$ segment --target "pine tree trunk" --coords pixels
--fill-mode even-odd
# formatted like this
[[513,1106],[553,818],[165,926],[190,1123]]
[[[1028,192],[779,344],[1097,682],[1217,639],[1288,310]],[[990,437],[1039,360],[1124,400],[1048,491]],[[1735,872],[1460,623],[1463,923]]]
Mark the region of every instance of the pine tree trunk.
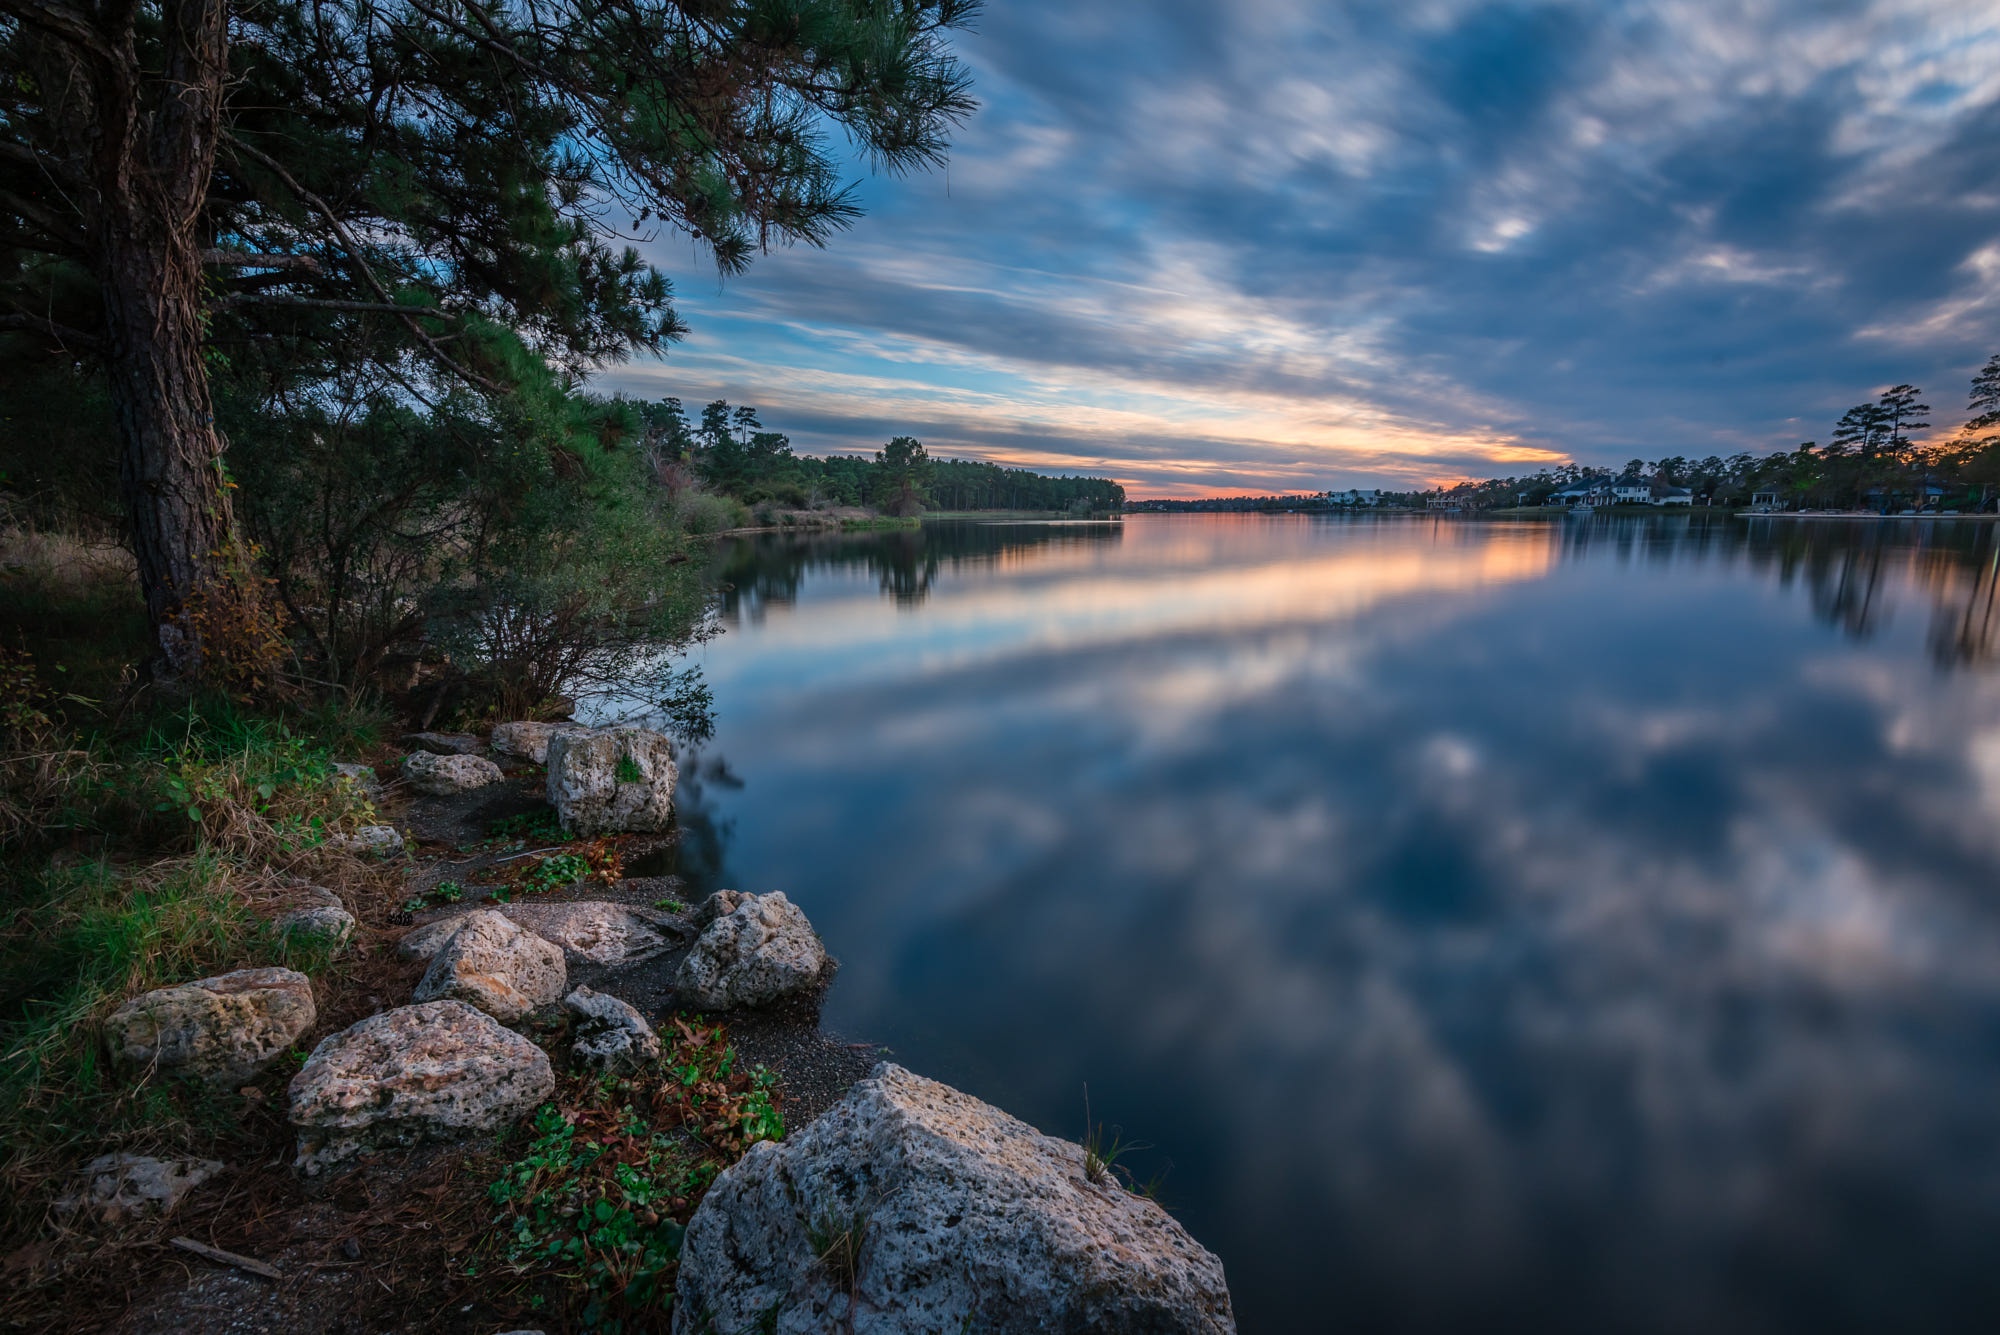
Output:
[[201,676],[204,656],[202,628],[188,615],[197,607],[210,614],[240,603],[244,596],[244,557],[222,471],[223,440],[216,428],[202,354],[199,259],[191,236],[148,235],[142,218],[130,217],[107,248],[102,273],[110,389],[121,437],[121,481],[132,541],[161,668],[171,677]]
[[187,680],[211,674],[229,647],[267,644],[266,615],[238,532],[222,468],[223,439],[215,424],[203,352],[200,228],[219,143],[228,45],[228,0],[165,0],[161,7],[164,66],[156,77],[142,73],[129,23],[100,51],[78,65],[94,78],[92,125],[82,129],[95,208],[91,210],[91,250],[103,299],[109,388],[122,441],[121,480],[131,538],[154,638],[155,671],[165,677]]

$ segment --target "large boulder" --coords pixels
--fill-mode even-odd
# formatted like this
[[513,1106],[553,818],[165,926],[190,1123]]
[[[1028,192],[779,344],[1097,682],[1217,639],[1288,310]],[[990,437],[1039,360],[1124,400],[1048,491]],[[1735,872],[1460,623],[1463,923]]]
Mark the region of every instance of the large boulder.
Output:
[[125,1002],[106,1021],[105,1030],[114,1058],[122,1064],[194,1076],[219,1086],[239,1086],[289,1049],[318,1018],[310,981],[304,974],[285,968],[251,968],[149,992]]
[[635,1071],[659,1057],[662,1048],[658,1037],[640,1012],[622,1000],[581,986],[564,998],[564,1007],[573,1017],[575,1029],[572,1053],[580,1065],[607,1072]]
[[54,1202],[58,1212],[68,1215],[80,1212],[114,1222],[128,1217],[169,1213],[186,1193],[226,1168],[220,1161],[187,1158],[167,1159],[115,1152],[94,1159],[83,1169],[76,1188]]
[[296,1167],[310,1176],[363,1152],[500,1131],[552,1095],[554,1071],[541,1048],[460,1000],[439,1000],[379,1013],[323,1040],[290,1085],[290,1120],[300,1130]]
[[547,748],[546,798],[556,809],[565,828],[583,834],[619,832],[657,833],[668,828],[677,773],[669,740],[658,732],[636,728],[614,728],[551,736]]
[[1130,1192],[1109,1172],[1091,1170],[1082,1147],[1050,1137],[962,1092],[884,1063],[824,1115],[784,1142],[760,1142],[716,1180],[689,1225],[681,1254],[674,1333],[767,1331],[782,1335],[841,1330],[864,1335],[975,1330],[995,1335],[1084,1330],[1109,1335],[1221,1335],[1236,1329],[1222,1266],[1155,1202]]
[[834,966],[807,918],[783,893],[751,895],[725,891],[735,906],[711,918],[680,965],[673,982],[682,1004],[712,1010],[766,1007],[817,990]]
[[558,947],[526,931],[501,913],[478,909],[459,917],[457,928],[432,957],[429,967],[414,992],[418,1002],[452,999],[468,1002],[505,1023],[520,1019],[539,1006],[555,1003],[562,995],[567,981],[563,951]]
[[402,768],[403,777],[413,788],[430,795],[447,796],[480,788],[503,780],[504,776],[499,767],[491,761],[478,756],[453,754],[441,755],[425,751],[415,751],[405,758]]
[[536,764],[545,764],[550,741],[557,735],[577,735],[590,733],[591,729],[583,725],[565,722],[536,722],[520,721],[498,724],[491,731],[492,750],[502,755]]

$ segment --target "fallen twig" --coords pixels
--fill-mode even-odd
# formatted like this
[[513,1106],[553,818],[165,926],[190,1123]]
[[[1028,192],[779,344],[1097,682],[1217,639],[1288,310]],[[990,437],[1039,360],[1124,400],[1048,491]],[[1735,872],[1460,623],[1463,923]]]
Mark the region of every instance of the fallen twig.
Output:
[[210,1246],[186,1237],[176,1237],[171,1240],[171,1245],[217,1263],[225,1264],[275,1281],[283,1278],[282,1273],[276,1268],[258,1260]]

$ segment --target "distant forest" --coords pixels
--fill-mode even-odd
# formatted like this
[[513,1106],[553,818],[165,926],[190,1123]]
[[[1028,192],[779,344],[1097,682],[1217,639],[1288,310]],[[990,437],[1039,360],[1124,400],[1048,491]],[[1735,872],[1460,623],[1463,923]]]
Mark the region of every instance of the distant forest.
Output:
[[823,457],[794,454],[787,435],[763,428],[757,409],[717,400],[703,407],[699,420],[690,419],[679,399],[667,398],[639,406],[647,427],[647,445],[671,484],[694,484],[752,506],[775,505],[804,509],[859,505],[906,517],[926,511],[1033,510],[1085,515],[1119,513],[1125,502],[1124,488],[1109,479],[1082,476],[1051,476],[984,462],[931,458],[923,445],[912,437],[897,436],[872,455],[830,455]]
[[[1559,504],[1585,487],[1601,494],[1619,486],[1643,485],[1656,496],[1679,488],[1693,505],[1749,506],[1760,498],[1785,509],[1990,511],[2000,505],[2000,355],[1995,355],[1973,379],[1969,396],[1970,420],[1948,437],[1918,439],[1930,426],[1931,409],[1916,386],[1900,384],[1842,414],[1825,444],[1813,440],[1760,457],[1747,452],[1695,459],[1671,454],[1650,462],[1633,458],[1621,470],[1570,464],[1528,475],[1469,482],[1427,491],[1367,493],[1361,507],[1422,508],[1439,499],[1466,511]],[[1275,512],[1356,508],[1356,493],[1319,493],[1134,501],[1128,510],[1179,512]]]
[[1620,471],[1571,465],[1526,476],[1467,483],[1425,494],[1449,499],[1468,509],[1544,504],[1559,491],[1582,483],[1642,483],[1689,489],[1695,504],[1742,506],[1761,495],[1786,508],[1898,510],[1990,510],[2000,498],[2000,355],[1994,356],[1972,380],[1969,397],[1971,419],[1951,435],[1935,439],[1917,438],[1930,428],[1930,408],[1917,386],[1900,384],[1845,412],[1824,444],[1812,440],[1760,457],[1748,453],[1692,459],[1671,455],[1649,463],[1635,458]]

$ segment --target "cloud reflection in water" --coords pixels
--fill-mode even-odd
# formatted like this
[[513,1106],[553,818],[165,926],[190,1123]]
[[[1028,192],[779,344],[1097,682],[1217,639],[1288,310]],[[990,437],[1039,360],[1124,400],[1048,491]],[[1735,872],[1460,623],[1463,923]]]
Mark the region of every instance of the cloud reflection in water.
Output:
[[2000,931],[1990,893],[2000,792],[2000,683],[1981,666],[1979,611],[1991,602],[1992,531],[1610,521],[1522,525],[1163,516],[1106,525],[981,526],[818,542],[745,544],[729,557],[731,631],[707,650],[722,720],[715,747],[747,784],[711,800],[736,826],[725,875],[801,901],[844,962],[828,1020],[1059,1134],[1080,1134],[1086,1081],[1094,1112],[1152,1145],[1141,1171],[1171,1163],[1164,1197],[1227,1264],[1245,1329],[1422,1329],[1953,1328],[2000,1298],[1985,1249],[2000,1212]]

